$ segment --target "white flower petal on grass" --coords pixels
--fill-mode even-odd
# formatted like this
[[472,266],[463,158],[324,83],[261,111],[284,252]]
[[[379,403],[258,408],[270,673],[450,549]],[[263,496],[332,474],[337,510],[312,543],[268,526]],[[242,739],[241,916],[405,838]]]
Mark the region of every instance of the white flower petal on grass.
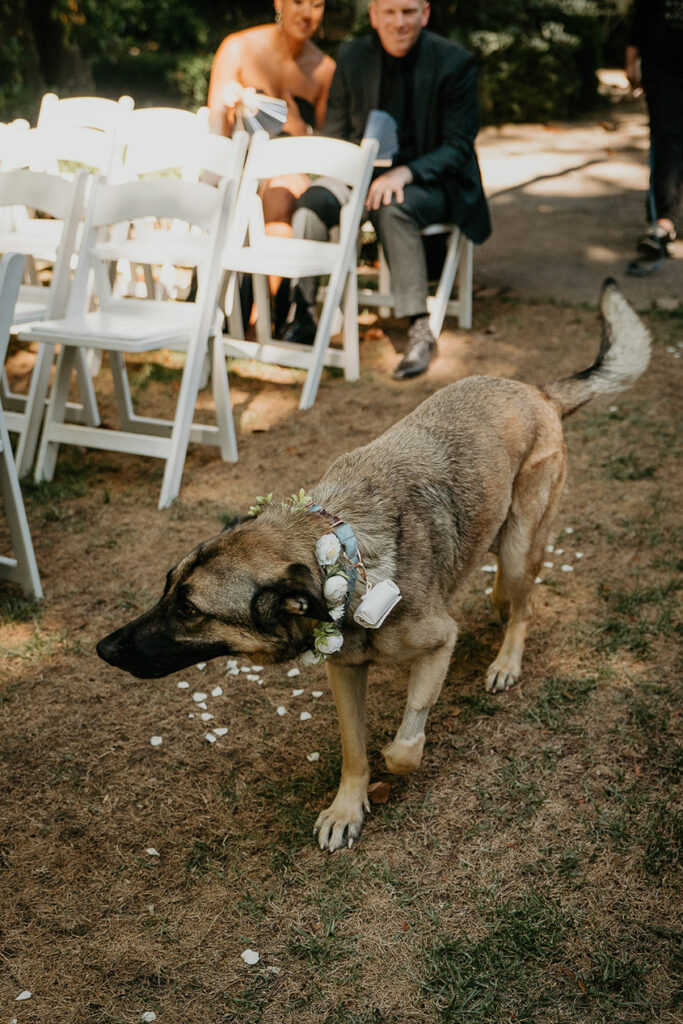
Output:
[[552,544],[548,544],[546,548],[546,551],[550,553],[553,553],[554,551],[554,545]]
[[583,556],[583,552],[575,552],[575,556],[573,556],[577,559],[581,559]]
[[534,582],[537,584],[541,583],[542,581],[542,577],[538,576],[539,577],[536,577]]
[[207,663],[205,662],[201,662],[196,664],[196,668],[201,671],[203,671],[206,667]]
[[205,739],[210,743],[212,744],[216,742],[216,736],[211,732],[207,732],[205,735]]
[[259,675],[255,673],[248,673],[245,678],[249,681],[255,681],[261,683],[262,681]]
[[311,762],[311,763],[315,762],[319,760],[320,756],[319,752],[315,751],[307,755],[307,761]]
[[481,571],[486,572],[495,572],[497,568],[495,564],[491,564],[493,565],[485,565],[481,567]]
[[146,853],[150,856],[155,857],[159,857],[160,855],[156,848],[150,847],[146,849]]
[[238,659],[228,659],[226,663],[226,669],[229,670],[234,668],[238,668]]
[[141,1021],[145,1024],[152,1024],[152,1022],[156,1021],[156,1013],[153,1011],[144,1011],[141,1016]]
[[259,672],[259,673],[263,671],[263,666],[261,665],[252,665],[250,669],[254,672]]
[[287,709],[282,705],[281,705],[277,707],[276,712],[280,717],[282,717],[287,714]]
[[302,695],[304,693],[304,689],[300,688],[296,689],[292,689],[292,696],[295,697]]
[[240,955],[244,962],[249,965],[254,965],[259,962],[260,958],[260,954],[254,950],[247,948]]
[[313,691],[312,690],[312,695],[314,698],[318,698],[322,696],[323,696],[323,691],[317,690]]
[[191,719],[193,719],[195,716],[195,714],[191,712],[191,713],[188,714],[188,718]]
[[223,695],[223,691],[222,687],[218,686],[215,686],[211,691],[211,696],[214,697],[218,697],[222,695]]
[[305,721],[310,720],[312,716],[310,712],[304,711],[300,713],[299,718],[301,721]]
[[176,686],[180,689],[188,689],[190,685],[189,682],[185,681],[179,681]]
[[312,650],[308,650],[303,652],[299,659],[302,663],[307,665],[316,664],[320,661],[320,658],[316,651]]
[[28,990],[23,990],[15,999],[15,1001],[22,1001],[32,998],[32,993]]
[[554,554],[558,556],[563,554],[564,553],[564,549],[560,548],[556,548]]
[[295,667],[294,667],[287,672],[287,677],[292,678],[300,675],[300,669]]
[[563,564],[561,567],[561,571],[566,572],[573,572],[574,570],[573,566],[572,566],[568,564]]
[[543,566],[550,569],[553,568],[554,564],[552,561],[545,561],[544,563],[543,561]]
[[564,534],[573,534],[574,530],[574,528],[572,527],[566,527],[564,532],[566,533]]
[[161,746],[163,742],[163,738],[158,735],[153,735],[150,740],[151,745],[155,747]]
[[208,721],[213,720],[214,716],[210,713],[207,711],[208,712],[203,712],[200,716],[200,717],[202,721]]
[[193,695],[193,700],[198,703],[205,701],[207,697],[207,693],[196,691]]
[[233,667],[227,670],[227,674],[232,676],[236,676],[240,674],[240,669],[237,667]]
[[251,671],[251,666],[244,665],[240,667],[240,671],[243,673],[250,673]]
[[486,596],[487,595],[491,595],[493,591],[493,588],[491,587],[487,587],[484,592]]
[[212,730],[216,736],[221,737],[225,735],[228,731],[227,727],[216,727]]
[[207,705],[205,701],[202,701],[197,704],[198,709],[207,710]]

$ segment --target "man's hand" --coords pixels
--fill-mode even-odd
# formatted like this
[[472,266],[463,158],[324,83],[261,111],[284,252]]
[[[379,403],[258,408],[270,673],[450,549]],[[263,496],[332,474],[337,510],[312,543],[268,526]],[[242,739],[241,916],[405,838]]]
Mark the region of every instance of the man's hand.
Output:
[[413,175],[410,169],[404,165],[400,165],[380,175],[371,183],[367,196],[365,205],[367,209],[377,210],[383,205],[389,205],[395,195],[396,203],[402,203],[404,199],[404,187],[413,181]]

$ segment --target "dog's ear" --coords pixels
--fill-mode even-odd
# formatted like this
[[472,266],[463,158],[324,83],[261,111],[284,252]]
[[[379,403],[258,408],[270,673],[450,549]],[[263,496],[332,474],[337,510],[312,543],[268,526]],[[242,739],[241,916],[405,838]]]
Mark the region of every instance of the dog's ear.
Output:
[[252,614],[257,627],[265,632],[274,630],[291,616],[304,616],[320,621],[332,621],[320,585],[306,565],[302,563],[294,563],[289,565],[281,578],[259,589],[252,598]]

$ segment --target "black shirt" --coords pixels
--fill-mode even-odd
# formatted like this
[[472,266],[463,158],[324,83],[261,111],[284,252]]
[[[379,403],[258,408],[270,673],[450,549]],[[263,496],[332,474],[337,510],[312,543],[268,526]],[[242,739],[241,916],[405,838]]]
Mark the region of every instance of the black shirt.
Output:
[[388,54],[381,45],[378,36],[375,44],[381,49],[382,61],[382,69],[380,89],[379,108],[389,113],[397,123],[399,142],[399,150],[393,161],[394,166],[407,164],[418,156],[415,135],[414,83],[416,63],[421,40],[418,36],[417,44],[403,57],[397,59]]
[[651,62],[653,67],[681,72],[683,65],[683,0],[636,0],[634,8],[632,24],[629,42],[638,48],[645,63]]

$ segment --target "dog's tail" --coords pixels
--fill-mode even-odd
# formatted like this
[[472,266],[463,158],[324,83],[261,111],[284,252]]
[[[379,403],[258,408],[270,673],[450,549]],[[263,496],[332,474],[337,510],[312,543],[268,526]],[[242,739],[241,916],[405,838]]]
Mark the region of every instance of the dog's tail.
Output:
[[613,278],[607,278],[603,284],[600,300],[603,329],[601,345],[596,359],[592,366],[569,377],[545,386],[542,391],[560,407],[561,415],[565,417],[598,395],[620,391],[629,387],[638,379],[648,366],[650,355],[650,335],[648,330],[621,294]]

